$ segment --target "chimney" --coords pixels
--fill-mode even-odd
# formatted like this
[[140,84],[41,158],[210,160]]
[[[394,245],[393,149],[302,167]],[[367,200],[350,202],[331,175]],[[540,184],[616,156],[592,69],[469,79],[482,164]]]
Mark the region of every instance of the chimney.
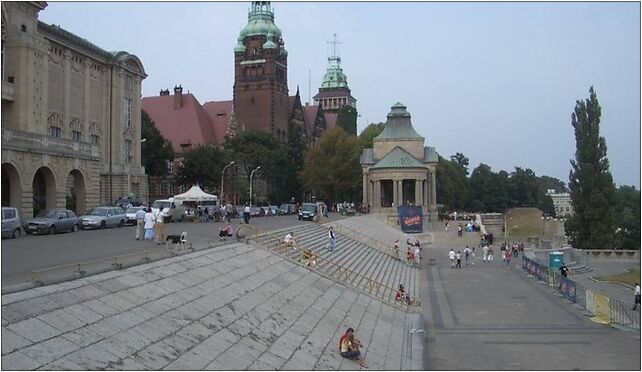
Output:
[[182,108],[183,103],[182,92],[182,87],[180,84],[179,86],[175,86],[174,91],[174,109],[178,109]]
[[160,92],[160,96],[169,96],[170,92],[169,89],[164,89],[166,90],[161,89]]

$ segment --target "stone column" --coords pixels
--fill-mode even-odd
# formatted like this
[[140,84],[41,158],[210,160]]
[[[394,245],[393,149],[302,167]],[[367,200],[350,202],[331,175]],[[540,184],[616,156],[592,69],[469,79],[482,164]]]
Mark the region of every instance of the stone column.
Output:
[[398,181],[393,179],[392,181],[393,185],[393,197],[392,201],[396,207],[397,205],[398,207]]
[[368,191],[368,182],[365,169],[362,169],[362,195],[363,193],[362,201],[363,205],[367,205],[369,202],[368,200],[370,195]]
[[372,208],[379,212],[381,207],[381,182],[380,180],[376,180],[374,186],[374,199],[372,202]]
[[421,185],[421,181],[416,179],[415,182],[415,206],[420,206],[423,204],[422,199]]
[[399,180],[398,183],[398,192],[399,200],[397,205],[401,207],[404,203],[403,186],[403,180]]
[[437,217],[438,219],[436,204],[437,206],[436,197],[436,176],[434,168],[430,173],[431,179],[431,194],[430,198],[431,198],[429,207],[430,211],[430,217],[431,221],[437,221]]
[[72,55],[70,50],[65,50],[63,57],[63,87],[62,91],[63,97],[63,107],[64,107],[62,128],[62,136],[65,138],[71,138],[68,124],[70,123],[71,119],[70,109],[71,87],[70,88],[71,82],[71,61]]

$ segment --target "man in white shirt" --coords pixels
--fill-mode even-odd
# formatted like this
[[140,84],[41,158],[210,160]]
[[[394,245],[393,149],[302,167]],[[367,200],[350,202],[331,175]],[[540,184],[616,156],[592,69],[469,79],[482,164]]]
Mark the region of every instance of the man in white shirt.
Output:
[[141,209],[137,210],[135,214],[136,222],[137,220],[136,231],[136,241],[137,239],[138,241],[141,236],[144,238],[144,228],[145,220],[144,222],[146,212],[145,211],[145,210],[141,208]]
[[286,246],[291,247],[294,251],[296,248],[296,241],[293,237],[293,233],[289,232],[291,233],[286,234],[285,239],[284,237],[284,242]]
[[164,216],[162,212],[162,209],[159,209],[159,211],[156,216],[156,220],[154,226],[155,234],[155,238],[156,244],[162,244],[164,239],[164,231],[165,225],[164,220]]
[[455,266],[455,259],[456,255],[452,247],[448,255],[451,263],[451,268],[454,268]]

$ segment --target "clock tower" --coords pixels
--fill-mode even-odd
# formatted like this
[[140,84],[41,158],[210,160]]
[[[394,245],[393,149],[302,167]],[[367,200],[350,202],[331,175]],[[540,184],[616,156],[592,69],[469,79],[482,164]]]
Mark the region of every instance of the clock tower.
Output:
[[287,139],[288,116],[287,55],[282,37],[281,30],[274,24],[274,14],[269,1],[253,1],[248,16],[248,23],[240,32],[237,45],[234,49],[235,69],[235,76],[233,94],[233,104],[237,127],[241,131],[254,129],[270,133],[278,140],[284,143]]

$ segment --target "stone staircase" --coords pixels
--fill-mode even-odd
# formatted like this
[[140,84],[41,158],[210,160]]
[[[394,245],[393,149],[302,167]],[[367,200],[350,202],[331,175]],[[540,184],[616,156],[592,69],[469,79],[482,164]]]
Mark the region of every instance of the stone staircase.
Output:
[[504,237],[504,218],[502,214],[498,213],[487,213],[485,214],[480,214],[481,219],[482,223],[485,227],[487,233],[492,233],[495,238]]
[[[366,292],[389,303],[400,304],[395,299],[396,289],[401,282],[412,299],[419,299],[419,269],[393,257],[389,252],[385,252],[345,235],[337,233],[337,242],[334,253],[330,253],[327,249],[328,240],[327,235],[327,226],[314,223],[309,223],[258,235],[254,241],[257,245],[278,250],[285,235],[290,231],[299,244],[297,250],[281,248],[281,253],[286,255],[292,261],[298,261],[304,249],[309,249],[319,256],[319,262],[315,270],[319,273],[329,277],[342,284],[356,288]],[[403,243],[400,248],[405,251]]]

